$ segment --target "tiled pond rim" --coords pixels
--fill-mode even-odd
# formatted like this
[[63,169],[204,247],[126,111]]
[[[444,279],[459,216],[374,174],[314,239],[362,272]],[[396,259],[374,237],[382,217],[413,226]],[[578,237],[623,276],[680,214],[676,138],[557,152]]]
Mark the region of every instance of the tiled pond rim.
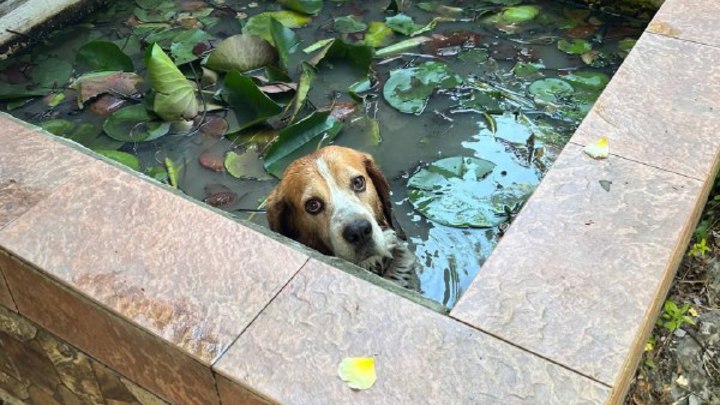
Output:
[[[706,199],[720,160],[720,1],[712,0],[668,0],[648,28],[457,306],[448,315],[416,297],[396,294],[358,276],[364,274],[191,200],[4,114],[0,121],[0,304],[90,356],[94,361],[169,402],[185,404],[284,403],[596,403],[621,401],[655,318]],[[375,356],[379,379],[371,390],[353,393],[335,374],[342,357]],[[611,157],[600,162],[583,155],[582,146],[604,135],[610,139]],[[599,180],[613,182],[607,192]]]

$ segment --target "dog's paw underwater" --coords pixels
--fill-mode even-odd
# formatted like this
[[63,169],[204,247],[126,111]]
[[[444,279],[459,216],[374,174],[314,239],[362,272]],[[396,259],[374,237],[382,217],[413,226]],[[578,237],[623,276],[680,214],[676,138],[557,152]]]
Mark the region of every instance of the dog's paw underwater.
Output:
[[371,156],[352,149],[336,146],[329,146],[296,160],[287,167],[280,182],[268,198],[267,209],[268,221],[271,229],[321,252],[342,258],[409,289],[418,290],[419,284],[416,270],[417,261],[405,242],[399,239],[393,227],[389,185]]

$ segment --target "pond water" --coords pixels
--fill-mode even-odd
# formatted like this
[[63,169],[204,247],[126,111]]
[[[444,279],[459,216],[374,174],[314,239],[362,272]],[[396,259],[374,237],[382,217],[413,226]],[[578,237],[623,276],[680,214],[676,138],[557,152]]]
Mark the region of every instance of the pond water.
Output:
[[[316,17],[290,13],[262,14],[283,9],[282,2],[137,0],[121,2],[87,17],[81,24],[56,32],[24,53],[0,64],[0,96],[3,108],[18,117],[76,141],[176,187],[195,198],[266,226],[262,202],[277,181],[273,176],[291,159],[331,141],[372,153],[391,184],[396,218],[422,265],[420,276],[422,294],[451,308],[476,275],[510,221],[547,170],[644,28],[645,22],[597,12],[568,3],[539,0],[499,0],[415,2],[289,0],[286,6],[310,13],[323,6]],[[158,82],[142,80],[161,47],[196,87],[203,87],[193,122],[167,124],[148,111],[155,110],[167,120],[177,121],[178,114],[159,104]],[[271,48],[272,65],[288,67],[244,71],[244,75],[224,73],[228,60],[202,62],[223,39],[244,32],[266,36],[280,51],[280,62]],[[258,43],[227,43],[231,60],[261,67],[269,51]],[[336,37],[336,42],[313,52],[306,47]],[[296,151],[288,145],[303,137],[307,140]],[[310,82],[306,103],[297,94]],[[305,127],[309,129],[294,124],[308,116]],[[97,71],[116,72],[82,76]],[[402,42],[398,50],[386,47]],[[331,109],[330,115],[315,110]]]

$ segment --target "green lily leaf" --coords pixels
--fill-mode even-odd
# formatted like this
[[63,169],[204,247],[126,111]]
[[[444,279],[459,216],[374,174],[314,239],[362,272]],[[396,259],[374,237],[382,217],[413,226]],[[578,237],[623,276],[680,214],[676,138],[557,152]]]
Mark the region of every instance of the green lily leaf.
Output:
[[311,65],[316,66],[322,61],[328,61],[335,60],[346,61],[361,69],[366,74],[369,70],[374,54],[374,49],[369,46],[361,44],[350,44],[338,39],[334,39],[326,44],[309,62]]
[[204,64],[210,69],[222,71],[230,71],[234,70],[242,72],[273,64],[277,61],[278,56],[277,52],[270,43],[254,35],[239,34],[226,38],[211,52]]
[[410,38],[377,50],[375,53],[375,57],[379,58],[383,58],[394,55],[398,53],[404,52],[408,50],[416,47],[424,43],[433,40],[429,37],[423,36],[418,37]]
[[305,103],[311,85],[315,78],[315,70],[312,65],[302,61],[301,68],[301,72],[295,97],[292,104],[292,111],[291,122],[294,121],[298,113]]
[[277,141],[270,146],[265,155],[265,169],[274,176],[280,178],[285,168],[294,160],[330,143],[337,135],[342,127],[342,123],[331,116],[329,111],[324,112],[316,112],[302,120],[285,128],[279,133]]
[[239,129],[244,129],[261,122],[281,113],[283,109],[258,88],[258,86],[249,78],[235,71],[230,71],[225,78],[224,88],[222,94],[223,99],[232,107],[236,114],[239,125]]
[[592,46],[590,42],[582,39],[576,39],[569,41],[563,39],[557,42],[557,47],[558,49],[568,54],[583,54],[592,50]]
[[533,20],[540,14],[540,7],[533,5],[521,5],[519,6],[506,7],[502,12],[491,16],[484,19],[485,22],[499,24],[504,24],[521,23]]
[[272,42],[277,50],[280,64],[281,67],[286,70],[288,66],[288,62],[289,54],[294,53],[297,49],[300,43],[300,41],[294,31],[286,27],[276,19],[271,18],[271,35],[273,40]]
[[454,7],[445,5],[440,2],[436,1],[432,1],[430,2],[422,2],[417,4],[417,7],[425,11],[435,13],[445,17],[450,17],[454,18],[458,17],[463,14],[463,9],[458,7]]
[[279,0],[280,4],[289,9],[302,13],[311,15],[315,15],[319,13],[322,8],[323,4],[323,0]]
[[156,93],[153,105],[153,111],[165,121],[176,121],[182,119],[189,119],[195,117],[198,112],[198,104],[193,86],[157,44],[153,44],[146,53],[146,63],[150,85]]
[[575,87],[582,87],[582,86],[597,90],[602,90],[608,84],[610,77],[605,73],[593,71],[576,71],[562,77],[563,80],[568,82]]
[[209,41],[209,40],[214,38],[213,36],[204,31],[197,29],[187,31],[183,31],[175,36],[173,38],[170,47],[170,52],[177,66],[180,65],[191,62],[200,58],[200,57],[193,52],[193,50],[197,44]]
[[71,63],[57,58],[47,58],[38,64],[33,70],[32,74],[34,83],[36,83],[37,88],[46,89],[42,95],[47,94],[49,89],[61,87],[67,82],[71,75],[73,70]]
[[371,22],[368,27],[368,30],[363,40],[363,43],[369,46],[376,48],[385,46],[389,45],[392,41],[394,34],[393,30],[388,27],[384,22]]
[[383,91],[383,96],[389,104],[401,112],[419,115],[423,112],[429,97],[437,87],[449,89],[462,83],[462,79],[450,70],[447,65],[437,62],[426,62],[416,67],[396,70],[390,72],[390,78],[386,81]]
[[246,180],[258,180],[262,181],[272,179],[272,177],[266,172],[262,160],[257,152],[254,148],[250,148],[241,153],[231,151],[226,154],[224,162],[224,167],[229,174],[236,178]]
[[250,35],[255,35],[261,37],[272,44],[271,23],[271,19],[275,19],[288,28],[298,28],[306,26],[312,21],[311,17],[292,11],[277,11],[273,12],[264,12],[256,15],[248,19],[242,30],[243,34]]
[[486,63],[489,57],[488,51],[484,49],[480,48],[476,48],[474,49],[470,49],[459,54],[458,57],[461,61],[474,63],[479,64]]
[[38,88],[28,89],[28,86],[21,84],[16,84],[0,83],[0,100],[9,100],[24,99],[34,97],[43,96],[47,94],[50,89]]
[[533,95],[536,101],[543,103],[550,103],[554,104],[558,103],[561,99],[566,98],[572,95],[575,89],[567,82],[556,78],[547,78],[545,79],[537,80],[530,85],[528,89],[529,93]]
[[545,65],[541,62],[535,63],[529,63],[517,62],[514,66],[512,70],[513,74],[517,77],[528,77],[535,76],[540,74],[540,69],[544,69]]
[[391,17],[386,17],[385,25],[396,32],[409,36],[415,36],[428,31],[434,29],[438,22],[445,20],[441,18],[436,18],[427,24],[425,25],[416,24],[410,16],[401,13]]
[[333,38],[329,38],[327,39],[320,40],[302,49],[303,53],[309,54],[319,50],[323,48],[328,47],[326,46],[336,40]]
[[123,108],[111,114],[105,121],[103,125],[103,129],[108,136],[116,140],[126,142],[138,142],[151,141],[159,138],[169,133],[171,124],[168,122],[157,121],[146,109],[143,104],[138,104]]
[[[504,222],[507,217],[503,215],[505,206],[512,207],[524,201],[532,190],[530,185],[503,184],[502,175],[494,173],[495,164],[486,160],[470,157],[451,157],[436,161],[416,173],[408,180],[408,191],[409,201],[417,211],[431,220],[444,225],[456,227],[492,227]],[[499,188],[498,183],[505,187]]]
[[96,149],[95,152],[117,162],[118,162],[136,171],[140,170],[140,163],[139,159],[135,156],[129,153],[114,150]]
[[119,71],[134,72],[135,68],[131,58],[127,55],[115,44],[111,42],[101,41],[92,41],[82,46],[78,51],[76,57],[76,62],[81,66],[93,71]]
[[348,15],[350,16],[336,17],[334,20],[334,27],[335,31],[345,34],[363,32],[368,28],[368,25],[363,22],[360,17],[352,15]]
[[74,124],[68,120],[62,119],[52,119],[44,121],[37,124],[41,128],[57,136],[67,136],[74,127]]

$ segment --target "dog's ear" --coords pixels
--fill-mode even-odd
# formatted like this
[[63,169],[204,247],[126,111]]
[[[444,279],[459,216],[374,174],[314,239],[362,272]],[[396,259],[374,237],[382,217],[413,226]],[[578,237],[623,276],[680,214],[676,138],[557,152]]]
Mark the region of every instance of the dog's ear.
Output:
[[380,169],[370,155],[365,155],[364,163],[367,172],[377,192],[381,205],[386,224],[389,228],[394,229],[392,217],[392,207],[390,199],[390,188]]
[[286,200],[279,195],[278,188],[277,188],[268,196],[266,212],[270,229],[287,237],[295,239],[299,236],[292,220],[293,208]]

